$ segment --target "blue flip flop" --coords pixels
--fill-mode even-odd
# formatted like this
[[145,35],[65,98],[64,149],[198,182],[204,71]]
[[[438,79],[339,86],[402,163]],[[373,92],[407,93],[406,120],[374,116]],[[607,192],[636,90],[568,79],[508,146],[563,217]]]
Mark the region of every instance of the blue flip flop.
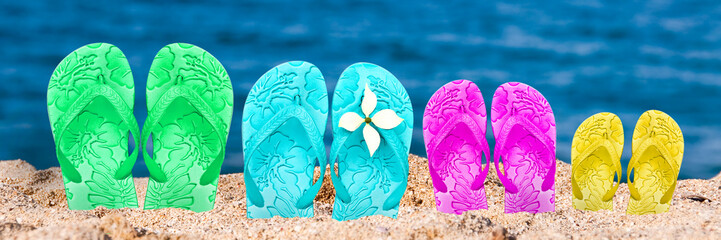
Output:
[[[327,122],[328,102],[326,86],[322,75],[318,68],[307,62],[295,61],[281,64],[264,74],[253,86],[247,98],[243,113],[242,130],[245,163],[244,172],[247,200],[247,217],[252,218],[270,218],[274,216],[289,217],[314,217],[313,201],[321,186],[327,160],[323,138]],[[314,171],[317,159],[320,164],[320,177],[314,182]]]
[[[331,176],[336,193],[335,202],[332,217],[337,220],[350,220],[372,215],[381,215],[396,218],[400,201],[406,189],[408,174],[408,156],[413,127],[413,110],[408,94],[396,77],[386,70],[376,65],[368,63],[357,63],[350,66],[342,73],[333,96],[332,107],[333,140],[330,157],[331,165]],[[337,160],[338,174],[333,168]]]

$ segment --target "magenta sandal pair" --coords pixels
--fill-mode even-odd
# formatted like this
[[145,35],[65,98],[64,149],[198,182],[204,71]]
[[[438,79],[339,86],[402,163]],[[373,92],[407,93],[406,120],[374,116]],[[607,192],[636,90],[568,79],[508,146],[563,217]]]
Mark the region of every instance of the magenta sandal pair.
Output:
[[[460,214],[467,210],[488,209],[484,184],[489,168],[490,149],[485,137],[487,115],[484,101],[480,90],[473,82],[466,80],[456,80],[445,85],[434,93],[426,107],[423,120],[423,132],[428,156],[429,168],[435,190],[437,209],[442,212]],[[554,183],[556,167],[556,128],[554,116],[548,101],[535,89],[523,83],[511,82],[498,87],[494,95],[491,110],[491,122],[496,144],[493,153],[497,174],[505,189],[505,213],[527,212],[535,213],[555,211],[555,196]],[[499,160],[503,160],[503,173],[499,168]],[[482,158],[486,159],[484,166]]]

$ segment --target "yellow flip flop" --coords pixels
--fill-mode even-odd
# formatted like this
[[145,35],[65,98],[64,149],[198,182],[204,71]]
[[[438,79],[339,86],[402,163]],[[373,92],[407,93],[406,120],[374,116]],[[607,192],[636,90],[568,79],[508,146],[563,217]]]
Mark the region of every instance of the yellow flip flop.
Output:
[[[668,115],[660,111],[654,110],[649,110],[640,117],[635,128],[633,138],[633,155],[629,163],[627,177],[631,196],[626,213],[639,215],[668,212],[682,161],[684,148],[684,142],[681,130],[677,123]],[[630,180],[633,173],[633,181]]]
[[[613,206],[613,197],[619,185],[622,170],[620,160],[624,142],[624,134],[621,120],[614,114],[605,112],[596,114],[586,119],[578,128],[574,135],[572,146],[572,179],[573,205],[575,209],[596,211],[602,209],[612,210]],[[614,184],[614,178],[619,181]]]

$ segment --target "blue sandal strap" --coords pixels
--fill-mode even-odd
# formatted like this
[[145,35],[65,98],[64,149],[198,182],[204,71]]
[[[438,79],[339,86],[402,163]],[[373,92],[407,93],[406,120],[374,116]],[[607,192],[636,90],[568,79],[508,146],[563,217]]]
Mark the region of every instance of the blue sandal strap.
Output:
[[331,146],[331,152],[329,164],[330,164],[331,178],[334,188],[336,195],[342,202],[346,203],[350,202],[350,196],[346,187],[345,187],[340,179],[340,175],[335,171],[335,166],[340,148],[340,147],[344,145],[350,135],[351,134],[347,134],[338,138],[334,140]]
[[[337,139],[331,147],[331,158],[330,162],[331,176],[332,180],[337,196],[342,202],[346,203],[350,202],[350,196],[347,189],[343,184],[338,173],[334,170],[334,164],[336,163],[340,148],[345,144],[345,142],[350,134],[348,134]],[[400,162],[403,172],[408,173],[407,149],[404,149],[402,142],[392,130],[378,129],[380,134],[388,143],[388,145],[392,147],[396,159]],[[386,200],[383,205],[383,210],[388,210],[398,205],[406,189],[408,176],[406,174],[400,185],[394,189]],[[406,156],[406,158],[402,160],[402,156]]]
[[[313,149],[320,164],[320,178],[307,190],[303,194],[296,203],[295,207],[301,209],[306,208],[312,204],[314,199],[321,187],[327,164],[325,149],[322,136],[312,117],[302,106],[292,105],[281,110],[268,120],[267,123],[252,136],[245,148],[248,152],[244,153],[246,159],[251,159],[252,154],[256,152],[261,143],[286,122],[292,119],[297,119],[301,124],[308,135]],[[251,171],[245,171],[244,172],[244,177],[249,199],[253,205],[261,207],[265,206],[265,202],[259,189],[253,179]],[[246,162],[246,170],[249,164]]]
[[391,146],[395,154],[395,159],[397,159],[401,165],[404,175],[400,185],[395,188],[391,193],[386,200],[383,205],[383,210],[388,210],[393,208],[399,204],[406,190],[407,186],[408,174],[409,170],[408,161],[408,149],[404,147],[403,142],[399,139],[397,134],[392,130],[379,129],[380,135],[387,141],[389,146]]

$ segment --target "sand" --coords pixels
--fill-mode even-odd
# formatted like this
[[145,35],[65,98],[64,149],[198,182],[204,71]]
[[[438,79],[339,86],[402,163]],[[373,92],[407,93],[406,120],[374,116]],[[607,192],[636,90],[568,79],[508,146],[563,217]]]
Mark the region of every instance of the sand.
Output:
[[[600,238],[697,239],[721,239],[721,175],[709,180],[679,180],[669,213],[639,216],[625,214],[629,194],[627,186],[623,183],[616,194],[613,211],[588,212],[573,209],[571,203],[570,165],[559,161],[556,185],[556,212],[536,214],[523,213],[503,214],[503,189],[492,168],[485,184],[490,209],[466,212],[462,215],[445,214],[435,211],[433,191],[425,159],[413,155],[409,157],[410,167],[409,185],[401,205],[398,219],[375,216],[344,222],[335,221],[331,217],[334,192],[328,175],[325,176],[324,185],[315,202],[315,217],[307,219],[288,219],[280,218],[253,220],[246,218],[246,203],[242,173],[222,175],[220,179],[216,209],[201,214],[179,209],[166,209],[147,211],[139,209],[97,209],[89,211],[68,211],[59,167],[39,171],[23,160],[0,161],[0,239],[40,239],[44,238],[63,239],[235,239],[313,239],[322,238],[361,239],[466,239],[471,238],[514,239]],[[148,178],[134,178],[141,207],[142,206]]]

